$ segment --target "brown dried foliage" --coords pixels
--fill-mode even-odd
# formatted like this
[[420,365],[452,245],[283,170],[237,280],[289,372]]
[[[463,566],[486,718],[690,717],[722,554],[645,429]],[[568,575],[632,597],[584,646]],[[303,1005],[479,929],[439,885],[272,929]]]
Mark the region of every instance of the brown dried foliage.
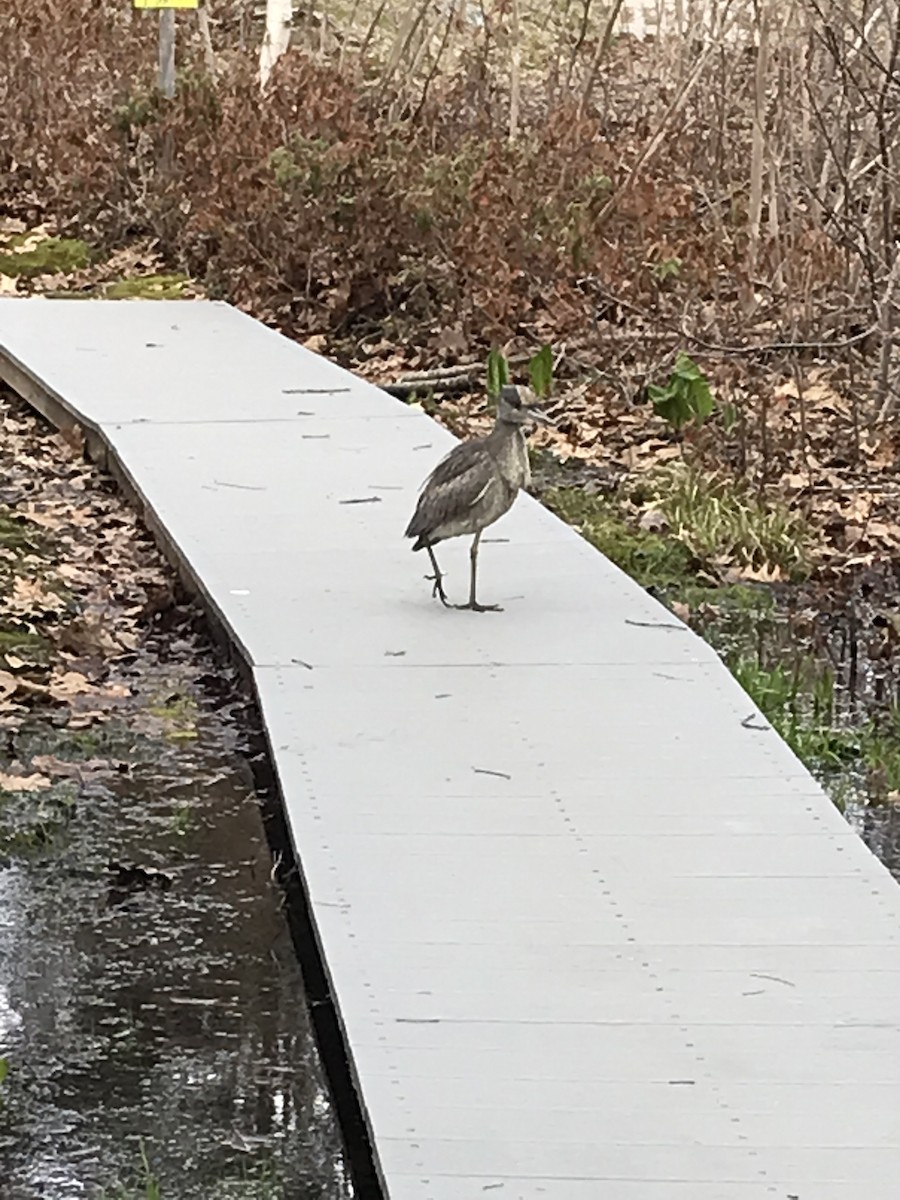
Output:
[[[525,329],[562,338],[583,331],[610,290],[657,310],[680,315],[684,300],[671,300],[651,273],[654,262],[680,257],[696,302],[729,305],[745,275],[741,215],[729,221],[731,237],[713,238],[709,206],[725,205],[737,184],[740,77],[730,79],[735,119],[720,120],[721,136],[690,107],[608,221],[599,219],[609,188],[625,178],[640,146],[637,125],[651,123],[666,101],[665,88],[646,79],[634,48],[625,42],[601,79],[604,109],[578,118],[571,98],[548,105],[533,96],[523,105],[521,139],[512,147],[505,139],[501,87],[475,64],[397,107],[398,92],[367,84],[360,72],[294,52],[279,66],[273,90],[262,100],[257,87],[255,52],[229,49],[215,85],[205,77],[199,47],[188,41],[179,49],[182,71],[177,98],[167,105],[154,92],[156,19],[108,0],[8,0],[0,19],[0,60],[9,66],[0,82],[0,192],[15,215],[49,215],[87,237],[116,244],[134,234],[156,237],[165,256],[203,281],[210,293],[233,301],[288,330],[362,336],[378,330],[400,339],[413,328],[456,326],[474,347]],[[799,269],[809,287],[810,248],[798,246]],[[831,270],[826,247],[815,271],[824,279]]]

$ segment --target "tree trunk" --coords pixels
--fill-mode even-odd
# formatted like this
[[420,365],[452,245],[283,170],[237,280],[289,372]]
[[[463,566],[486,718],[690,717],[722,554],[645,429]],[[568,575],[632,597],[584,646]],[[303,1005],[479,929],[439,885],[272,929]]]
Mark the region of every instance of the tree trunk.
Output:
[[260,56],[260,87],[265,88],[275,64],[290,44],[292,17],[292,0],[267,0],[266,11],[266,29]]

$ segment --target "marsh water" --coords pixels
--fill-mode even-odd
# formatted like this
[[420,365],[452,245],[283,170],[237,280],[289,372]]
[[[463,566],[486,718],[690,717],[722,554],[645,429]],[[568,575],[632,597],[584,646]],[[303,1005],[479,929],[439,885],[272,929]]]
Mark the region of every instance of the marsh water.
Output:
[[0,1050],[10,1067],[0,1091],[0,1194],[7,1200],[227,1200],[231,1198],[333,1200],[351,1195],[335,1120],[313,1040],[297,961],[272,875],[272,862],[243,745],[247,710],[218,693],[206,646],[152,641],[119,676],[132,688],[134,703],[123,719],[78,729],[43,725],[16,734],[16,756],[46,755],[62,774],[40,795],[5,796],[0,817]]
[[782,588],[726,589],[720,602],[712,592],[707,603],[692,596],[690,623],[717,651],[824,788],[849,823],[896,878],[900,881],[900,674],[897,669],[900,650],[900,574],[889,564],[851,574],[843,581]]

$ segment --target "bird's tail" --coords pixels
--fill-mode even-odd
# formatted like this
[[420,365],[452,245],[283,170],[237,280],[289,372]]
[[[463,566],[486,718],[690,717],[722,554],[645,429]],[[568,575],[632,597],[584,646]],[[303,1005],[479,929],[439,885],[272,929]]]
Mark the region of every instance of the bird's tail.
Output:
[[427,531],[423,527],[423,523],[421,519],[421,514],[417,511],[410,520],[406,528],[404,535],[405,538],[415,538],[416,540],[412,548],[413,551],[420,551],[428,546],[430,540],[427,535]]

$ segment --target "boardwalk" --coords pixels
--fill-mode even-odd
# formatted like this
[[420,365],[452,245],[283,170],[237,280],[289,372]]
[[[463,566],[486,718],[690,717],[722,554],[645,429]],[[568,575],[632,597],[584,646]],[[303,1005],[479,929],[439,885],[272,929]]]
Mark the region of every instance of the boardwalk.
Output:
[[[394,1200],[895,1200],[900,1176],[900,891],[705,645],[574,533],[527,498],[494,528],[481,560],[483,599],[504,603],[504,614],[450,613],[431,600],[422,562],[401,539],[419,483],[452,439],[431,421],[222,304],[0,301],[0,374],[60,421],[66,412],[104,439],[163,534],[251,664],[321,949],[385,1192]],[[448,546],[442,558],[451,591],[466,589],[466,544]]]

